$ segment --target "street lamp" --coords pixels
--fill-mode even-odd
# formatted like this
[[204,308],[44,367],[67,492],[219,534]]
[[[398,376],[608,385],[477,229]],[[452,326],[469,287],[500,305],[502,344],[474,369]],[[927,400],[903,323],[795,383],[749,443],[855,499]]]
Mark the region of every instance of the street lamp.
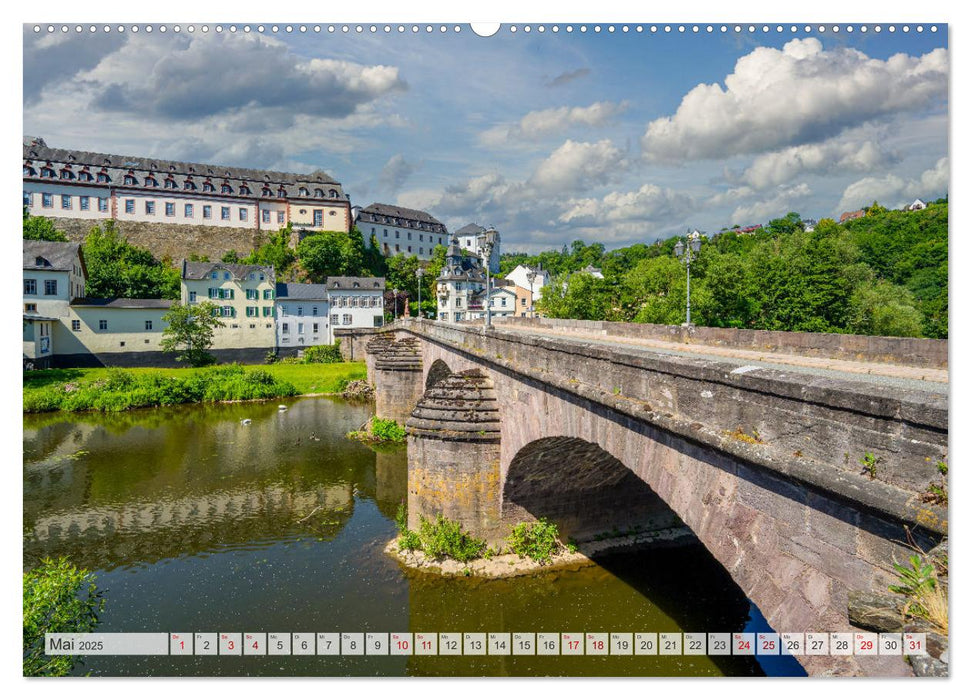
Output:
[[418,311],[417,316],[419,320],[422,318],[421,301],[421,290],[422,280],[424,272],[423,268],[419,266],[416,272],[416,276],[418,280]]
[[674,247],[674,253],[679,260],[686,265],[687,271],[686,312],[686,321],[685,326],[691,327],[690,281],[690,266],[692,261],[697,258],[701,245],[700,235],[694,233],[689,233],[687,237],[688,243],[687,248],[680,239]]
[[483,244],[482,249],[482,253],[485,261],[486,273],[486,288],[485,303],[486,307],[485,320],[485,328],[492,328],[491,315],[491,297],[490,268],[489,264],[491,260],[491,254],[493,245],[491,241],[486,240]]
[[535,310],[533,286],[537,273],[535,269],[530,268],[526,275],[530,286],[530,316],[531,318],[535,317]]
[[397,303],[398,289],[394,287],[393,291],[394,299],[394,308],[393,321],[397,321]]

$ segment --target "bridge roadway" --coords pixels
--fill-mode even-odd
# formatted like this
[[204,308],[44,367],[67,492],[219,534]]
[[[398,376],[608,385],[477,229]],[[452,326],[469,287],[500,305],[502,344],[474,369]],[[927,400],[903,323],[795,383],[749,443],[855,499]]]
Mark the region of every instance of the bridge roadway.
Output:
[[948,370],[820,357],[803,356],[713,345],[683,343],[644,338],[627,338],[601,333],[550,328],[521,328],[498,321],[494,324],[504,331],[536,337],[559,337],[612,347],[622,346],[655,351],[661,354],[732,363],[742,368],[762,368],[809,374],[815,376],[871,383],[881,386],[923,391],[946,395],[949,387]]

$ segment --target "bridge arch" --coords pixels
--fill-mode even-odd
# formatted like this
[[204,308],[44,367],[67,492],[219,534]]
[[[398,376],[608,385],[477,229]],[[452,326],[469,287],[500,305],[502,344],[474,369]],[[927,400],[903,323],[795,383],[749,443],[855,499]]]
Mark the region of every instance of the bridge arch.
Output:
[[679,518],[650,487],[627,466],[601,446],[580,438],[559,435],[537,439],[523,446],[511,460],[505,478],[501,505],[503,521],[510,523],[545,518],[557,525],[562,537],[588,538],[604,532],[665,529],[684,526]]
[[450,367],[441,359],[436,359],[431,365],[428,370],[424,385],[425,390],[432,388],[448,378],[452,373]]

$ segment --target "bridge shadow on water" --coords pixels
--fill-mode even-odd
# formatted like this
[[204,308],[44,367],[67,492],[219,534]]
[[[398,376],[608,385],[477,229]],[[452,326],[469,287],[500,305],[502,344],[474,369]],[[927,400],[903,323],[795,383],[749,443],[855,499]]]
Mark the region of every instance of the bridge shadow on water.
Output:
[[[593,556],[595,563],[624,582],[656,606],[674,623],[675,627],[686,632],[756,633],[773,631],[755,604],[749,601],[722,566],[712,557],[700,542],[690,540],[676,545],[656,545],[638,550]],[[793,657],[711,656],[711,661],[727,676],[803,676],[808,675]]]

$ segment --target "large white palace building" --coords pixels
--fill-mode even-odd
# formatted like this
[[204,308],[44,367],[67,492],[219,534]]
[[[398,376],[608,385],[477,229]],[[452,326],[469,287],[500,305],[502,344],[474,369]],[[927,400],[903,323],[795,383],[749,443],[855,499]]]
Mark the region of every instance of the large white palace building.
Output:
[[48,147],[42,138],[25,137],[23,144],[23,203],[31,215],[59,218],[148,222],[178,225],[198,225],[276,231],[290,223],[296,229],[350,232],[352,224],[350,203],[338,182],[322,171],[300,174],[81,151]]
[[407,257],[414,255],[421,260],[431,259],[435,245],[447,246],[449,242],[447,229],[444,224],[426,212],[387,204],[373,203],[363,208],[354,207],[354,220],[363,237],[365,245],[371,245],[372,239],[384,256],[393,256],[400,253]]

